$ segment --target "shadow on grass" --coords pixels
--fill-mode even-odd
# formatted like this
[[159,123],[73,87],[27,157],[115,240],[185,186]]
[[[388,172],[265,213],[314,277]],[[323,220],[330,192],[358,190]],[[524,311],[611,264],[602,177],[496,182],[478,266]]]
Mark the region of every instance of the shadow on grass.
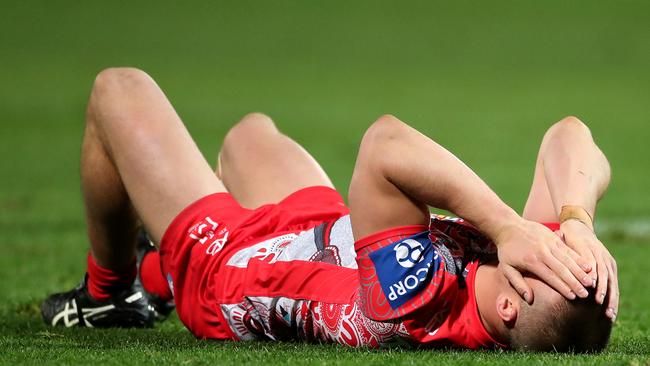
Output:
[[329,344],[307,344],[299,342],[240,342],[199,340],[193,337],[182,325],[174,314],[167,322],[157,324],[154,329],[120,329],[56,328],[46,327],[40,316],[40,299],[29,302],[0,306],[0,326],[3,330],[0,338],[3,348],[10,350],[26,350],[37,353],[46,352],[52,355],[64,355],[69,352],[91,355],[120,352],[131,354],[135,351],[147,354],[155,358],[164,355],[214,357],[221,356],[260,360],[269,358],[277,361],[279,356],[298,358],[304,357],[315,360],[320,358],[341,360],[352,359],[383,360],[392,359],[404,361],[404,359],[423,360],[431,357],[488,361],[510,359],[521,361],[528,360],[543,359],[547,361],[588,360],[604,362],[624,359],[635,360],[639,357],[645,359],[650,353],[650,337],[643,332],[624,332],[616,337],[606,352],[600,355],[526,354],[516,352],[440,350],[436,351],[417,349],[392,348],[379,350],[346,348]]
[[167,322],[158,325],[153,329],[100,329],[78,328],[56,328],[48,327],[43,323],[40,312],[40,300],[29,301],[0,308],[0,325],[3,330],[2,335],[6,342],[18,345],[43,346],[51,348],[63,347],[67,349],[92,349],[96,350],[107,349],[115,350],[133,348],[134,346],[163,351],[184,350],[190,348],[201,348],[214,346],[212,343],[198,340],[185,330],[177,319],[171,319]]
[[[299,342],[241,342],[206,340],[197,339],[186,330],[174,314],[165,322],[156,324],[154,329],[100,329],[78,328],[54,328],[46,326],[41,319],[40,308],[40,299],[28,302],[18,303],[0,306],[0,326],[3,330],[1,335],[4,346],[13,347],[46,348],[52,350],[83,350],[94,351],[109,350],[114,351],[121,350],[144,349],[154,352],[184,352],[189,350],[202,351],[202,350],[257,353],[262,353],[296,349],[305,345]],[[335,349],[344,350],[332,345],[312,346],[321,348],[325,351]],[[374,350],[357,350],[349,349],[345,351],[362,352],[377,352]]]

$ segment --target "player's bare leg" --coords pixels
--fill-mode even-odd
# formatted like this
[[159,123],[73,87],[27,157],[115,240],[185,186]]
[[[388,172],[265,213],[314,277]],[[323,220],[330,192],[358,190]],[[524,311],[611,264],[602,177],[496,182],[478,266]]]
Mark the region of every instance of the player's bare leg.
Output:
[[223,181],[228,190],[241,205],[248,208],[254,208],[264,204],[277,202],[299,189],[312,186],[324,186],[333,187],[332,182],[317,161],[301,146],[293,140],[279,131],[273,122],[268,116],[258,113],[252,113],[247,115],[228,132],[224,140],[217,164],[216,173]]
[[[223,180],[229,191],[243,207],[254,208],[264,204],[277,202],[299,189],[311,186],[325,186],[332,187],[332,183],[318,163],[299,145],[278,130],[269,117],[257,112],[246,116],[228,132],[219,155],[215,174]],[[147,283],[160,283],[163,275],[147,264],[149,259],[156,256],[149,255],[143,262],[140,273],[152,279]],[[158,287],[147,291],[156,295],[161,299],[165,298],[165,288]]]
[[226,190],[214,175],[171,105],[155,82],[143,72],[135,69],[110,69],[103,72],[97,77],[90,99],[87,115],[87,125],[83,143],[81,165],[82,186],[88,224],[88,230],[94,256],[101,265],[117,269],[133,256],[134,231],[136,223],[136,212],[154,241],[158,242],[172,219],[188,204],[208,194]]
[[[88,107],[81,161],[81,178],[92,257],[89,261],[89,282],[92,282],[91,263],[114,278],[134,269],[136,227],[140,219],[152,237],[157,243],[174,217],[191,202],[211,193],[225,191],[225,187],[213,173],[171,105],[155,82],[142,71],[134,69],[109,69],[99,74],[94,84]],[[89,293],[99,301],[101,296],[94,296],[91,284]]]

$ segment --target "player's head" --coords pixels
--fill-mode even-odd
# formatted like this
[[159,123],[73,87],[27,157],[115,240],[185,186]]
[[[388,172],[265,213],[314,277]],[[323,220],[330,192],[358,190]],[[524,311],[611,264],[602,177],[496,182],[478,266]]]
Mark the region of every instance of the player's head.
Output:
[[[608,342],[612,326],[611,320],[605,315],[605,306],[597,304],[595,300],[595,290],[590,290],[588,298],[582,299],[568,300],[541,281],[534,278],[525,278],[532,287],[535,295],[533,304],[529,305],[517,295],[514,297],[511,312],[503,312],[504,308],[496,310],[506,325],[510,347],[515,350],[538,351],[576,352],[600,352],[605,348]],[[604,304],[608,303],[606,298]]]

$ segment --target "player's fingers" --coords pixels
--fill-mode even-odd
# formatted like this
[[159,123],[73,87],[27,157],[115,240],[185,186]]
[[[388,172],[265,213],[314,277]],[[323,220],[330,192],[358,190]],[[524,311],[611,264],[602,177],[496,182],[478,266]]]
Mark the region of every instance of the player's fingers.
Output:
[[[580,256],[568,246],[564,246],[559,248],[554,248],[552,251],[553,255],[559,260],[582,285],[582,286],[587,287],[592,285],[592,280],[590,276],[582,269],[578,263]],[[580,290],[575,288],[574,288],[574,290]]]
[[598,276],[597,286],[596,291],[596,302],[602,305],[604,301],[605,297],[607,293],[608,281],[608,270],[605,259],[601,255],[597,262],[596,269]]
[[617,316],[619,301],[619,293],[618,280],[615,265],[616,267],[615,261],[612,257],[608,266],[608,270],[610,274],[608,287],[609,297],[606,313],[606,315],[614,322]]
[[536,265],[530,269],[530,272],[534,274],[541,280],[547,284],[565,297],[571,300],[575,299],[576,296],[573,290],[552,270],[548,267],[542,263]]
[[578,267],[575,263],[569,256],[560,254],[560,258],[563,260],[568,260],[577,269],[578,273],[573,273],[567,265],[558,259],[554,252],[558,250],[554,248],[551,252],[544,255],[544,261],[547,267],[551,270],[567,285],[568,285],[572,292],[582,298],[589,296],[587,291],[578,279],[582,280],[586,277],[588,277],[586,273],[580,269]]
[[503,265],[501,269],[504,275],[511,285],[518,293],[528,304],[532,304],[534,297],[532,289],[524,279],[519,271],[513,267],[508,265]]
[[594,288],[596,287],[597,275],[596,269],[597,265],[596,257],[588,245],[582,245],[576,250],[580,256],[580,263],[581,267],[585,270],[585,272],[589,273],[592,280],[592,285]]
[[[586,273],[592,272],[592,264],[590,263],[573,249],[567,246],[567,251],[570,256],[579,267]],[[591,276],[589,276],[589,283],[585,284],[583,281],[583,285],[595,287],[595,279]]]
[[572,235],[568,236],[563,233],[562,238],[563,242],[570,248],[580,255],[580,259],[576,259],[576,261],[581,268],[587,273],[592,273],[593,280],[595,280],[596,276],[594,272],[595,266],[595,262],[594,255],[585,243],[585,239],[580,237],[576,238]]
[[576,252],[575,250],[570,247],[567,246],[566,249],[566,253],[569,254],[572,259],[586,272],[589,272],[583,268],[585,267],[579,262],[584,261],[581,256],[581,255]]

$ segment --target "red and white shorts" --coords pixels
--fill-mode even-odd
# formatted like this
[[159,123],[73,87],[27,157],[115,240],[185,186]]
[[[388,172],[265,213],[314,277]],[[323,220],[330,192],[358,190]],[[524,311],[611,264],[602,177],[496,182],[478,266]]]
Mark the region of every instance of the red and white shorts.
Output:
[[330,187],[316,186],[302,189],[295,192],[276,204],[268,204],[252,210],[241,207],[229,193],[216,193],[202,198],[185,208],[172,222],[163,236],[160,246],[160,252],[163,272],[171,283],[179,318],[194,335],[202,338],[231,339],[235,338],[219,306],[220,301],[215,294],[230,290],[222,288],[224,280],[220,273],[230,257],[238,251],[272,237],[307,230],[327,221],[334,220],[349,213],[340,194]]

